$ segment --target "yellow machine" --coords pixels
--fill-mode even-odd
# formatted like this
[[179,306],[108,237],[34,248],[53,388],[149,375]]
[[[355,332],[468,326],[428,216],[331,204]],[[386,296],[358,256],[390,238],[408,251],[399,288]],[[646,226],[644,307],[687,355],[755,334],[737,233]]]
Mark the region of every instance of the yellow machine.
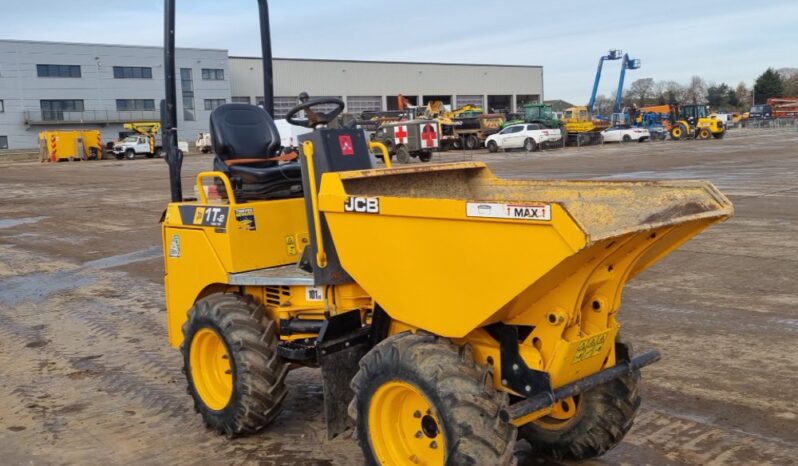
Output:
[[726,129],[723,121],[715,117],[710,116],[708,105],[683,105],[671,104],[671,127],[670,131],[672,140],[679,140],[687,138],[692,138],[704,140],[712,138],[721,139],[725,134]]
[[[183,199],[180,172],[182,154],[177,148],[174,48],[174,0],[166,0],[166,145],[172,197],[162,221],[169,344],[182,352],[188,391],[207,426],[229,436],[256,433],[274,420],[287,393],[286,374],[295,366],[321,367],[325,419],[330,437],[353,426],[369,465],[512,465],[516,438],[527,439],[537,455],[578,460],[600,455],[618,443],[629,429],[640,404],[640,368],[659,359],[657,350],[635,355],[617,339],[623,286],[630,280],[708,226],[732,216],[732,204],[709,182],[622,182],[505,180],[495,177],[483,162],[375,168],[363,131],[326,127],[345,107],[338,98],[307,99],[286,114],[287,122],[316,128],[302,137],[300,162],[278,164],[279,141],[272,118],[271,61],[264,60],[264,107],[230,103],[214,109],[210,121],[215,157],[214,170],[197,175],[198,200]],[[263,56],[270,57],[266,0],[260,0]],[[315,122],[294,118],[314,107]]]
[[58,130],[54,131],[43,131],[39,133],[40,149],[41,161],[59,162],[65,160],[95,160],[102,159],[103,155],[102,133],[98,130]]
[[586,145],[596,143],[600,140],[600,132],[610,126],[609,122],[596,119],[591,113],[587,106],[577,106],[565,109],[562,120],[565,125],[569,137],[575,138],[578,145]]

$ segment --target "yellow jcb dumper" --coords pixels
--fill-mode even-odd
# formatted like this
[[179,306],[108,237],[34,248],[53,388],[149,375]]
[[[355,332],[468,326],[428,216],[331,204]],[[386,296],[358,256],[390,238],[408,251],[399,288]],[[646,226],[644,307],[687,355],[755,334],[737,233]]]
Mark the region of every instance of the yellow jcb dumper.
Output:
[[39,138],[41,161],[59,162],[65,160],[95,160],[102,159],[103,155],[103,151],[102,136],[100,130],[56,130],[52,131],[40,131]]
[[[280,139],[272,119],[271,60],[264,60],[265,107],[229,103],[214,110],[209,121],[215,157],[214,170],[197,175],[198,199],[184,199],[180,182],[182,154],[177,148],[174,52],[174,0],[166,0],[166,112],[163,126],[172,197],[162,219],[169,343],[182,353],[189,394],[207,426],[229,436],[251,434],[267,427],[278,415],[287,392],[286,375],[294,367],[319,367],[323,383],[324,413],[329,437],[353,427],[369,465],[514,465],[513,448],[517,438],[526,439],[540,456],[579,459],[597,456],[616,445],[630,428],[640,405],[640,368],[660,358],[656,350],[635,355],[618,339],[621,298],[625,283],[711,224],[732,216],[731,203],[708,182],[515,181],[496,178],[482,162],[406,165],[399,168],[376,168],[363,131],[326,127],[345,107],[339,98],[308,99],[288,111],[287,122],[316,129],[301,137],[301,161],[279,164]],[[271,57],[266,0],[260,0],[263,57]],[[302,112],[314,115],[313,122],[295,119]]]

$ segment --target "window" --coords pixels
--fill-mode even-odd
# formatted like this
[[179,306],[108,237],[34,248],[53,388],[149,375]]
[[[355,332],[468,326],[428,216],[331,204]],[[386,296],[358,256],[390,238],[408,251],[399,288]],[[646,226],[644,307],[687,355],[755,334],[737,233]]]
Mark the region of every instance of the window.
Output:
[[251,100],[249,96],[233,96],[231,100],[233,104],[234,103],[241,103],[250,104]]
[[39,64],[37,67],[37,73],[38,77],[56,77],[77,78],[81,78],[81,69],[79,65],[61,65]]
[[155,103],[154,99],[116,99],[116,107],[118,111],[143,110],[155,110]]
[[347,111],[350,113],[359,114],[370,111],[381,111],[382,107],[382,98],[379,96],[348,96],[346,103]]
[[516,108],[520,110],[526,104],[536,103],[540,103],[540,96],[536,94],[531,95],[516,95]]
[[113,69],[114,79],[152,79],[152,68],[148,67],[136,67],[114,66]]
[[[277,119],[284,118],[290,109],[297,105],[298,101],[297,97],[278,96],[274,98],[274,118]],[[258,97],[259,101],[259,104],[263,104],[264,97]]]
[[3,113],[4,111],[4,101],[2,100],[0,100],[0,113]]
[[186,121],[195,121],[196,119],[194,103],[193,80],[193,73],[191,68],[181,68],[180,71],[181,84],[183,103],[183,108],[184,112],[183,119]]
[[8,149],[8,140],[7,136],[0,136],[0,149]]
[[46,121],[60,121],[65,120],[64,112],[84,112],[84,100],[41,100],[40,102],[42,114],[42,119]]
[[515,126],[511,126],[506,128],[499,133],[501,134],[510,134],[519,132],[523,130],[525,126],[521,125],[517,125]]
[[531,124],[527,126],[527,130],[541,130],[540,125],[536,124]]
[[227,100],[223,99],[205,99],[204,102],[204,106],[205,110],[210,111],[211,111],[220,106],[225,104]]
[[202,80],[224,80],[224,69],[202,69]]
[[471,105],[477,107],[483,107],[483,95],[456,95],[456,103],[457,107],[461,107],[467,105]]

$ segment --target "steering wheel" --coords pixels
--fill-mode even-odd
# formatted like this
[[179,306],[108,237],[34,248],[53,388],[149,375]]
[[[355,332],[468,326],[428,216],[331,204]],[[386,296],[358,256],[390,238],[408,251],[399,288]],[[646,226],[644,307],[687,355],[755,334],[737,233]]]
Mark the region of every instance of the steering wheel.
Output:
[[[289,110],[285,118],[289,124],[310,128],[314,128],[319,125],[325,125],[331,122],[344,110],[345,104],[340,98],[331,97],[309,98],[304,92],[300,96],[301,103]],[[311,109],[313,106],[326,105],[335,105],[334,109],[328,112],[316,112]],[[295,119],[294,117],[303,110],[308,114],[309,119]]]

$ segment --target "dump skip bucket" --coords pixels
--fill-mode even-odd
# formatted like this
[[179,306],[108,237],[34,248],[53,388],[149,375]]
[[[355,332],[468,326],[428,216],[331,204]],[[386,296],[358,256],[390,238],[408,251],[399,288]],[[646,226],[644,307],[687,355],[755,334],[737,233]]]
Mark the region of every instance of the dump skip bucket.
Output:
[[[565,280],[581,277],[587,287],[601,264],[609,260],[612,272],[623,275],[622,282],[638,273],[709,225],[733,215],[732,205],[709,181],[627,182],[503,180],[495,177],[483,163],[472,162],[324,174],[320,188],[319,209],[326,215],[333,241],[345,270],[394,318],[444,336],[462,337],[475,328],[497,321],[523,320],[524,311]],[[572,303],[556,304],[560,306],[579,306],[589,290],[583,289]]]

